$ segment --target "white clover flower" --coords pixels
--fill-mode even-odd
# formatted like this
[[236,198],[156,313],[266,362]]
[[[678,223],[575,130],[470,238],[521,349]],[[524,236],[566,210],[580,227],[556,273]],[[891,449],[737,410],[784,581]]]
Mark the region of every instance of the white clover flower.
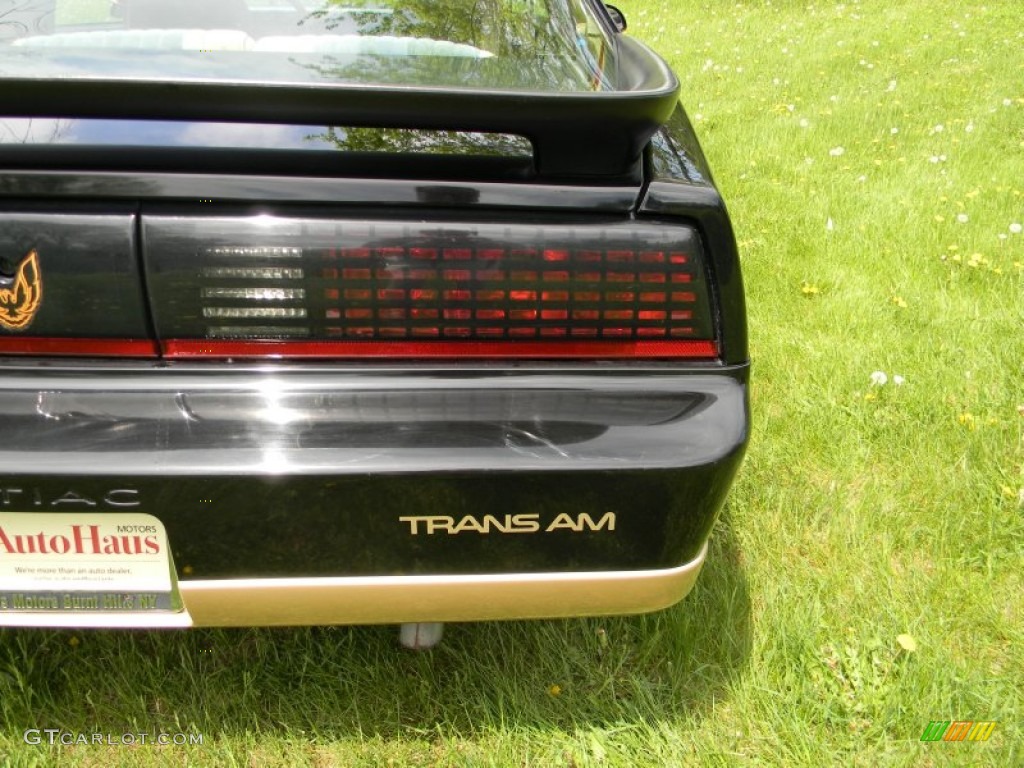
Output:
[[841,146],[837,146],[829,150],[829,155],[833,157],[837,157],[841,156],[845,153],[845,149]]
[[959,213],[956,217],[957,222],[963,224],[969,222],[969,216],[964,213]]
[[888,93],[889,92],[895,91],[897,87],[897,80],[890,80],[887,89]]
[[887,383],[888,379],[887,375],[882,371],[873,371],[870,376],[870,382],[872,386],[883,386]]
[[893,127],[889,130],[891,135],[895,135],[899,133],[899,128],[897,127]]
[[1008,98],[1004,98],[1002,102],[1003,107],[1008,107],[1012,105],[1012,100]]
[[893,374],[893,382],[894,386],[902,386],[905,382],[905,378],[898,374]]
[[1009,231],[1013,234],[1021,234],[1024,230],[1024,226],[1018,222],[1014,222],[1009,225]]
[[809,127],[810,123],[808,119],[806,118],[802,118],[799,122],[799,127],[804,128],[805,128]]
[[944,127],[943,124],[938,124],[934,126],[933,131],[935,133],[940,133],[944,131]]
[[973,122],[969,122],[964,128],[964,132],[970,133],[974,131],[975,129]]

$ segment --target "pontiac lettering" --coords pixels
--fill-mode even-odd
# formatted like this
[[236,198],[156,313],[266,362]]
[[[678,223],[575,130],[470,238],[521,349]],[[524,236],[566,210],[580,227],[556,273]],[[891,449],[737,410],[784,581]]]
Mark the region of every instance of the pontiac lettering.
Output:
[[102,496],[92,497],[69,489],[61,495],[45,495],[40,488],[0,487],[0,507],[14,507],[30,505],[35,508],[50,507],[59,509],[64,507],[85,508],[93,508],[99,505],[114,508],[131,508],[140,506],[138,489],[119,488],[106,491]]

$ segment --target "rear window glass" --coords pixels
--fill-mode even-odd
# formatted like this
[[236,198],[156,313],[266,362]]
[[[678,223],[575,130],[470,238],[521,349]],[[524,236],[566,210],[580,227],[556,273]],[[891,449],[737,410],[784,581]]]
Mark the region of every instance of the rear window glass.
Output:
[[0,77],[137,79],[171,81],[343,82],[580,92],[614,87],[614,45],[583,0],[230,0],[0,0]]

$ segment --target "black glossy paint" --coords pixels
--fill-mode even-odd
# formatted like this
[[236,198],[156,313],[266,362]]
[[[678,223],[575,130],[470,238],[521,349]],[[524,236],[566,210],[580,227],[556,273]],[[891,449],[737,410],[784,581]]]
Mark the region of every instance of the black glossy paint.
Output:
[[705,158],[683,108],[679,106],[657,140],[652,142],[648,150],[648,180],[639,209],[640,215],[671,216],[694,222],[704,238],[711,280],[716,289],[718,326],[721,330],[722,360],[727,364],[740,364],[749,361],[745,299],[735,238],[725,204],[715,187]]
[[512,182],[531,180],[535,175],[532,146],[525,138],[508,134],[328,126],[146,120],[21,118],[1,118],[0,123],[0,167],[40,171],[71,170],[177,172],[188,169],[200,169],[206,174],[283,175],[324,177],[457,179]]
[[[47,145],[0,149],[0,239],[16,253],[43,236],[63,242],[71,255],[43,267],[55,283],[38,321],[47,332],[137,336],[146,323],[137,266],[144,257],[132,234],[146,212],[186,218],[217,214],[337,217],[376,214],[426,220],[434,216],[531,222],[599,215],[622,223],[638,218],[696,226],[703,243],[724,358],[720,362],[550,364],[309,366],[269,361],[263,365],[0,360],[0,509],[76,511],[92,514],[129,509],[155,514],[166,524],[182,578],[607,570],[670,567],[690,560],[705,542],[748,440],[746,323],[738,258],[729,218],[682,108],[659,130],[675,101],[674,78],[643,49],[624,42],[621,76],[640,92],[537,99],[529,94],[418,93],[403,103],[394,92],[353,90],[345,108],[315,89],[285,89],[270,100],[261,85],[127,88],[25,80],[0,86],[7,114],[128,118],[215,119],[402,125],[523,133],[540,144],[540,169],[489,165],[490,159],[387,157],[339,152],[321,164],[311,153],[152,147],[122,153]],[[398,516],[540,515],[545,524],[560,513],[617,516],[616,531],[413,535]],[[102,321],[80,316],[98,300]],[[77,230],[53,223],[73,211]],[[111,267],[101,275],[90,275],[86,262]],[[642,169],[635,156],[650,136]]]
[[[626,73],[620,90],[589,93],[507,89],[484,82],[476,88],[421,86],[416,78],[383,85],[344,82],[331,85],[226,81],[200,79],[177,82],[148,78],[142,74],[117,80],[13,74],[39,66],[38,58],[9,53],[6,62],[14,71],[0,80],[0,114],[14,117],[144,119],[338,125],[509,133],[524,136],[534,144],[536,170],[543,176],[585,178],[631,175],[649,138],[670,115],[678,96],[679,82],[663,62],[642,44],[624,37],[620,40],[620,70]],[[405,64],[400,78],[409,78],[412,64]]]
[[[161,369],[142,363],[109,370],[99,380],[84,364],[62,371],[11,365],[0,379],[0,421],[8,442],[0,450],[0,510],[77,512],[86,515],[129,509],[156,515],[167,527],[182,578],[606,570],[670,567],[691,560],[702,546],[740,460],[747,439],[745,369],[707,368],[682,376],[667,369],[596,373],[591,366],[531,366],[519,371],[481,368],[293,367],[190,366]],[[575,519],[584,512],[596,522],[611,511],[616,515],[615,531],[457,532],[414,533],[402,516],[438,517],[533,515],[544,529],[564,513]]]
[[[66,503],[55,508],[62,512],[112,509],[101,500],[109,490],[128,486],[139,491],[139,511],[156,515],[166,526],[180,579],[254,578],[629,570],[678,566],[698,555],[738,462],[738,453],[717,464],[688,472],[665,470],[631,471],[407,475],[227,478],[162,477],[130,480],[114,475],[107,478],[0,477],[2,488],[39,489],[45,504],[69,491],[96,500],[96,508]],[[596,523],[608,512],[616,512],[616,530],[513,533],[464,531],[454,535],[440,531],[428,536],[423,522],[414,536],[404,516],[476,517],[536,514],[543,529],[564,513],[574,518],[587,512]],[[32,506],[12,495],[10,510],[31,511]]]
[[[196,204],[195,211],[214,204],[233,204],[249,206],[236,211],[258,213],[273,204],[300,205],[319,203],[359,208],[374,205],[410,208],[426,206],[459,210],[474,209],[508,209],[631,213],[640,195],[640,178],[635,185],[577,185],[565,183],[451,181],[449,166],[441,175],[398,179],[355,176],[346,178],[291,175],[294,170],[273,177],[259,172],[231,175],[213,174],[201,171],[195,156],[190,156],[176,172],[127,170],[113,171],[86,170],[60,171],[13,169],[0,170],[0,201],[11,207],[26,199],[53,201],[52,210],[61,213],[69,202],[89,201],[100,204],[113,202],[168,201]],[[255,171],[251,163],[246,170]]]
[[144,339],[150,336],[144,304],[135,243],[134,218],[120,206],[107,206],[103,213],[9,212],[0,212],[0,289],[10,288],[11,277],[20,261],[32,250],[37,253],[42,291],[41,303],[32,321],[23,329],[9,330],[0,326],[0,337],[49,336]]

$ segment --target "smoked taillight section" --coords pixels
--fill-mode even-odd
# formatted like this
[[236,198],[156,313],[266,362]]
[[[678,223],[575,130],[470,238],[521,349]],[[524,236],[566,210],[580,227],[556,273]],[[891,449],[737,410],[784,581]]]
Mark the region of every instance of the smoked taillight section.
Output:
[[7,212],[0,214],[0,356],[27,356],[154,357],[158,353],[146,316],[135,238],[135,220],[131,214],[75,212],[68,207],[59,212],[43,211]]
[[281,218],[272,216],[201,218],[144,216],[143,243],[158,334],[166,356],[495,357],[710,358],[717,352],[700,239],[691,227],[652,221],[545,223],[401,220],[369,218],[339,220]]

